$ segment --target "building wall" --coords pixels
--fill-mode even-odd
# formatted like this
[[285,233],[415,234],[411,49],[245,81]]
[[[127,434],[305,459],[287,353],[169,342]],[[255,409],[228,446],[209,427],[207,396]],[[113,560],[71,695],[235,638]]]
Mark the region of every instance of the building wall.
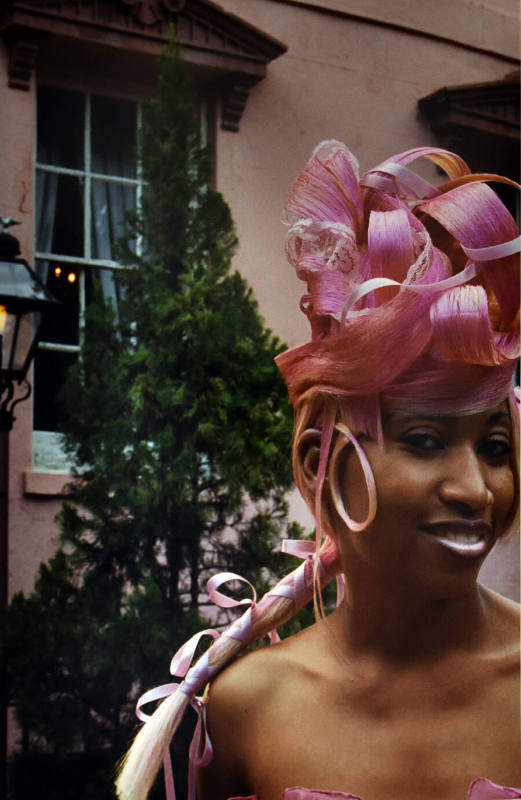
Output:
[[[418,117],[417,100],[444,86],[499,80],[518,66],[517,9],[509,15],[483,10],[493,18],[491,44],[497,52],[479,52],[456,40],[451,42],[386,25],[342,15],[324,14],[323,8],[387,9],[389,22],[396,6],[399,21],[405,18],[405,9],[416,10],[416,29],[446,30],[450,21],[458,32],[466,19],[465,39],[473,33],[474,46],[485,46],[484,21],[475,2],[435,3],[439,11],[433,20],[428,14],[429,2],[326,2],[283,2],[279,0],[222,0],[223,9],[241,16],[287,45],[287,53],[268,66],[268,77],[252,90],[242,121],[239,136],[219,130],[217,149],[218,185],[231,207],[239,234],[240,245],[235,264],[253,286],[266,322],[291,346],[304,341],[308,334],[306,319],[298,312],[298,300],[304,289],[283,257],[284,230],[279,217],[294,180],[321,139],[338,138],[349,146],[358,158],[363,172],[393,154],[421,144],[438,144],[427,123]],[[503,26],[505,50],[496,31]]]
[[[518,8],[512,0],[484,4],[465,0],[438,0],[435,17],[428,0],[395,0],[384,4],[375,0],[319,0],[307,3],[296,0],[220,0],[221,7],[288,45],[287,53],[269,64],[267,76],[251,90],[238,133],[216,130],[216,182],[231,207],[241,243],[234,263],[252,285],[267,323],[290,347],[308,339],[307,323],[297,306],[304,289],[283,257],[284,234],[279,216],[296,174],[301,170],[315,145],[325,137],[344,140],[358,156],[363,171],[389,155],[420,144],[438,144],[427,123],[418,116],[417,100],[444,86],[498,80],[518,67]],[[10,492],[10,592],[31,590],[39,562],[51,555],[57,530],[53,520],[60,503],[59,492],[67,477],[61,474],[35,474],[32,470],[30,401],[17,406],[17,420],[11,437]],[[34,230],[33,205],[34,79],[28,92],[7,88],[7,50],[0,44],[0,125],[3,155],[0,160],[1,212],[23,222],[17,230],[24,256],[32,262]],[[519,589],[517,545],[517,541],[490,558],[484,573],[489,584],[514,597]],[[292,514],[310,526],[310,518],[301,500],[294,498]],[[56,66],[47,58],[47,69],[63,73],[63,64]],[[74,85],[81,84],[81,73],[71,67]],[[123,92],[119,75],[117,93]],[[86,57],[85,70],[91,70]]]

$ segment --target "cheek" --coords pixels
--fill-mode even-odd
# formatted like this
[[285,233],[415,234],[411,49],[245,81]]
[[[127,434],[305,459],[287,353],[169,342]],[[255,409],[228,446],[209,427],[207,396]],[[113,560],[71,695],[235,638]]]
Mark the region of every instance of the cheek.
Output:
[[495,474],[492,489],[494,497],[494,511],[497,522],[499,526],[503,525],[509,521],[512,516],[518,501],[518,492],[516,492],[516,481],[513,473],[510,468],[506,468],[499,474]]
[[[403,474],[402,465],[396,463],[396,458],[372,442],[364,442],[364,451],[370,463],[376,487],[377,502],[376,523],[384,516],[389,523],[389,515],[403,512],[410,503],[410,493],[409,488],[412,476]],[[339,484],[346,510],[353,520],[360,521],[365,519],[369,511],[369,493],[365,476],[358,457],[353,448],[349,448],[341,467]],[[417,491],[413,488],[413,494]]]
[[[342,494],[343,500],[346,510],[350,517],[356,521],[361,521],[366,518],[369,510],[369,499],[367,486],[365,476],[358,457],[353,447],[350,447],[347,452],[339,471],[339,488]],[[378,493],[378,483],[373,459],[369,458],[376,484]],[[363,449],[369,457],[368,448]]]
[[[373,526],[388,528],[406,523],[409,528],[419,522],[432,494],[436,476],[432,474],[425,464],[419,465],[411,465],[410,461],[391,452],[382,450],[371,441],[364,449],[371,465],[376,486],[377,502],[377,511]],[[345,460],[341,486],[346,509],[352,518],[359,521],[365,518],[368,512],[368,492],[363,472],[358,459],[355,454],[350,451]]]

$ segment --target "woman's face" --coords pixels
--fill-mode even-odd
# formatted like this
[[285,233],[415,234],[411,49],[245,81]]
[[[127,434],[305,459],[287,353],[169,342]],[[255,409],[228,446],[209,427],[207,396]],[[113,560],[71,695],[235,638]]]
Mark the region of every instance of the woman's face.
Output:
[[[514,477],[512,467],[512,428],[506,402],[482,413],[464,416],[438,417],[411,415],[402,407],[388,405],[383,412],[383,446],[363,435],[358,439],[370,462],[376,483],[377,509],[374,521],[361,533],[349,531],[339,521],[336,527],[340,548],[344,553],[347,573],[351,564],[362,561],[383,575],[392,570],[404,580],[419,579],[428,583],[437,576],[467,576],[474,581],[483,560],[509,523],[515,498]],[[367,491],[357,456],[351,446],[348,450],[340,485],[348,514],[355,520],[363,520],[367,512]]]

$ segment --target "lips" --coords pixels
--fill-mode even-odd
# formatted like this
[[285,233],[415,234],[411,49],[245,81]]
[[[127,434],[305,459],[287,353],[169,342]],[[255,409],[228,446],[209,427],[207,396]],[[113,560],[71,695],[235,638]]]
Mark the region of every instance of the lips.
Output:
[[436,540],[439,544],[457,555],[470,558],[476,558],[486,553],[492,538],[492,526],[485,522],[460,520],[454,521],[449,520],[436,523],[427,523],[420,526],[420,530]]

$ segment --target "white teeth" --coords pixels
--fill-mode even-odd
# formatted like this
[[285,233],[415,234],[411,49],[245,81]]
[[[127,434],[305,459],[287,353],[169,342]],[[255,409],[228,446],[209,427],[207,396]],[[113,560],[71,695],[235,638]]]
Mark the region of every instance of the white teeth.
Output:
[[449,532],[445,532],[442,537],[448,540],[463,544],[474,544],[480,541],[480,537],[477,533]]
[[438,545],[462,557],[474,558],[485,554],[489,541],[488,527],[484,525],[478,525],[474,527],[455,524],[441,523],[437,525],[429,525],[424,527],[424,532],[428,534],[440,544]]

